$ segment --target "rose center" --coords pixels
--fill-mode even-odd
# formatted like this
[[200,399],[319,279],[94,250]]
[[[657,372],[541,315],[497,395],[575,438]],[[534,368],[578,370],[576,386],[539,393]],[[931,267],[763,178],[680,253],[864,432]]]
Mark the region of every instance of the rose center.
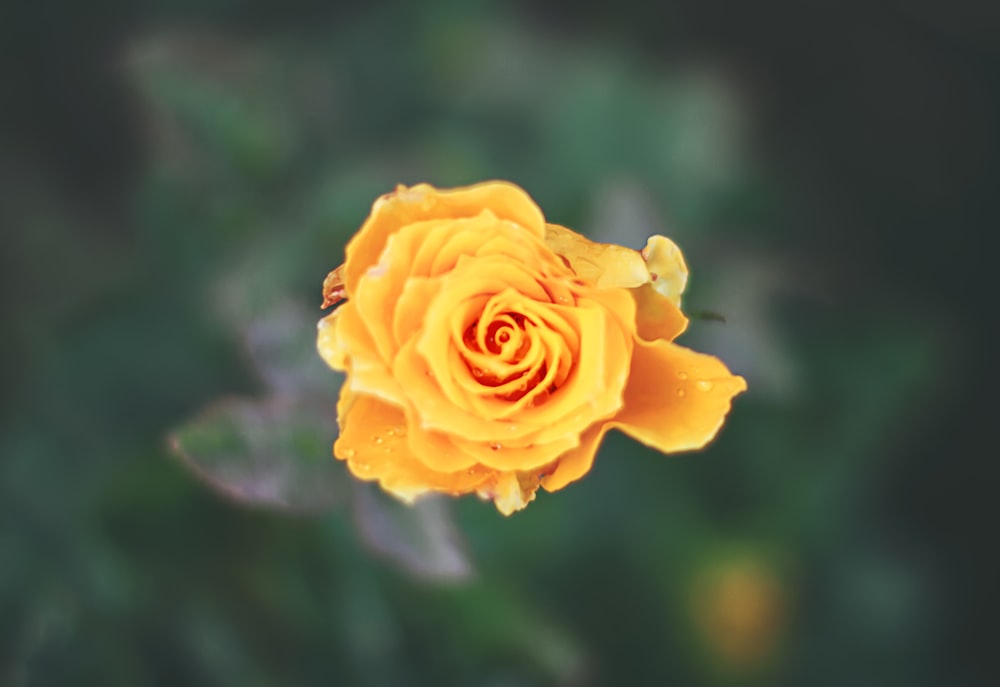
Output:
[[544,357],[529,365],[527,359],[532,347],[533,338],[528,330],[534,325],[521,314],[505,312],[485,326],[485,332],[481,321],[474,322],[464,331],[463,342],[471,352],[489,355],[496,365],[489,368],[466,361],[468,369],[479,384],[495,390],[494,397],[507,401],[514,402],[533,392],[532,404],[537,404],[557,389],[553,383],[547,389],[538,389],[539,383],[546,379],[549,369]]

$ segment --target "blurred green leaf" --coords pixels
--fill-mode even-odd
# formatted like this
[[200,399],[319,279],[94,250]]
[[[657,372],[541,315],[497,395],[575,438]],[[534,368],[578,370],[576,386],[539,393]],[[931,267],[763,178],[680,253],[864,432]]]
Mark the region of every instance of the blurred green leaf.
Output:
[[169,440],[171,448],[200,478],[222,494],[236,501],[298,512],[323,512],[339,504],[344,496],[345,470],[331,457],[331,447],[337,433],[333,410],[282,396],[276,396],[262,401],[235,398],[223,400],[212,406],[199,417],[174,431]]
[[275,97],[276,91],[288,86],[270,59],[262,59],[255,46],[220,36],[163,32],[134,41],[127,61],[140,92],[145,98],[151,117],[154,140],[169,159],[192,172],[204,171],[204,167],[221,174],[233,174],[251,180],[261,180],[272,176],[287,165],[296,153],[297,143],[293,119],[286,106],[288,99]]

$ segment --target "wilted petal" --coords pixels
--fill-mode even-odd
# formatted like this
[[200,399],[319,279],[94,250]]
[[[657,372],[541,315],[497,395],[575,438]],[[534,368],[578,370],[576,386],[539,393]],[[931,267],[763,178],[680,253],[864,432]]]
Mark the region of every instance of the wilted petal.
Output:
[[487,487],[480,489],[478,493],[482,498],[493,501],[498,511],[504,515],[509,515],[527,506],[534,498],[540,483],[537,473],[508,471],[500,473]]
[[553,251],[567,259],[575,273],[581,278],[600,288],[634,287],[649,281],[650,275],[645,262],[639,252],[622,246],[594,242],[582,235],[560,225],[546,224],[545,244]]

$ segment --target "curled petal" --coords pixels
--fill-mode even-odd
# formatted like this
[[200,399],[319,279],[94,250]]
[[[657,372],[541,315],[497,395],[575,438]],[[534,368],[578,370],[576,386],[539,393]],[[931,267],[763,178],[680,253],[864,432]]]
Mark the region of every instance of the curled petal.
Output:
[[656,281],[629,290],[636,304],[636,332],[638,337],[647,341],[651,341],[659,339],[671,341],[684,332],[688,324],[688,320],[674,302],[655,289]]
[[688,270],[681,251],[674,242],[664,236],[654,235],[649,238],[645,247],[641,253],[650,273],[653,287],[656,291],[668,299],[675,306],[679,308],[681,301],[681,295],[685,289],[688,277]]
[[597,451],[603,437],[611,425],[605,422],[593,426],[582,435],[579,445],[562,455],[559,459],[553,472],[542,479],[541,484],[547,491],[551,492],[559,490],[568,484],[581,478],[590,471]]

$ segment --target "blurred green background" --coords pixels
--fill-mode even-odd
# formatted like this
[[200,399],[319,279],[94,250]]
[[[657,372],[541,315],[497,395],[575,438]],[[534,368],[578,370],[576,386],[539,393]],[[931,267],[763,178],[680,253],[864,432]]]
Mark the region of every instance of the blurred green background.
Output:
[[[314,2],[15,2],[0,7],[0,221],[2,416],[0,424],[0,685],[990,685],[997,602],[995,376],[987,340],[996,312],[988,236],[996,226],[1000,55],[996,20],[977,3],[633,2],[448,2],[355,4]],[[399,183],[465,184],[488,178],[512,179],[536,197],[549,219],[637,248],[650,233],[668,233],[684,248],[693,274],[686,308],[720,313],[727,322],[696,321],[681,342],[716,353],[750,381],[719,439],[702,453],[664,458],[619,435],[608,439],[590,476],[506,519],[475,498],[405,509],[351,483],[330,456],[323,416],[294,436],[287,429],[336,393],[336,378],[309,366],[320,284],[376,197]],[[167,436],[211,406],[263,431],[242,448],[231,436],[190,457],[196,472],[172,451]]]

